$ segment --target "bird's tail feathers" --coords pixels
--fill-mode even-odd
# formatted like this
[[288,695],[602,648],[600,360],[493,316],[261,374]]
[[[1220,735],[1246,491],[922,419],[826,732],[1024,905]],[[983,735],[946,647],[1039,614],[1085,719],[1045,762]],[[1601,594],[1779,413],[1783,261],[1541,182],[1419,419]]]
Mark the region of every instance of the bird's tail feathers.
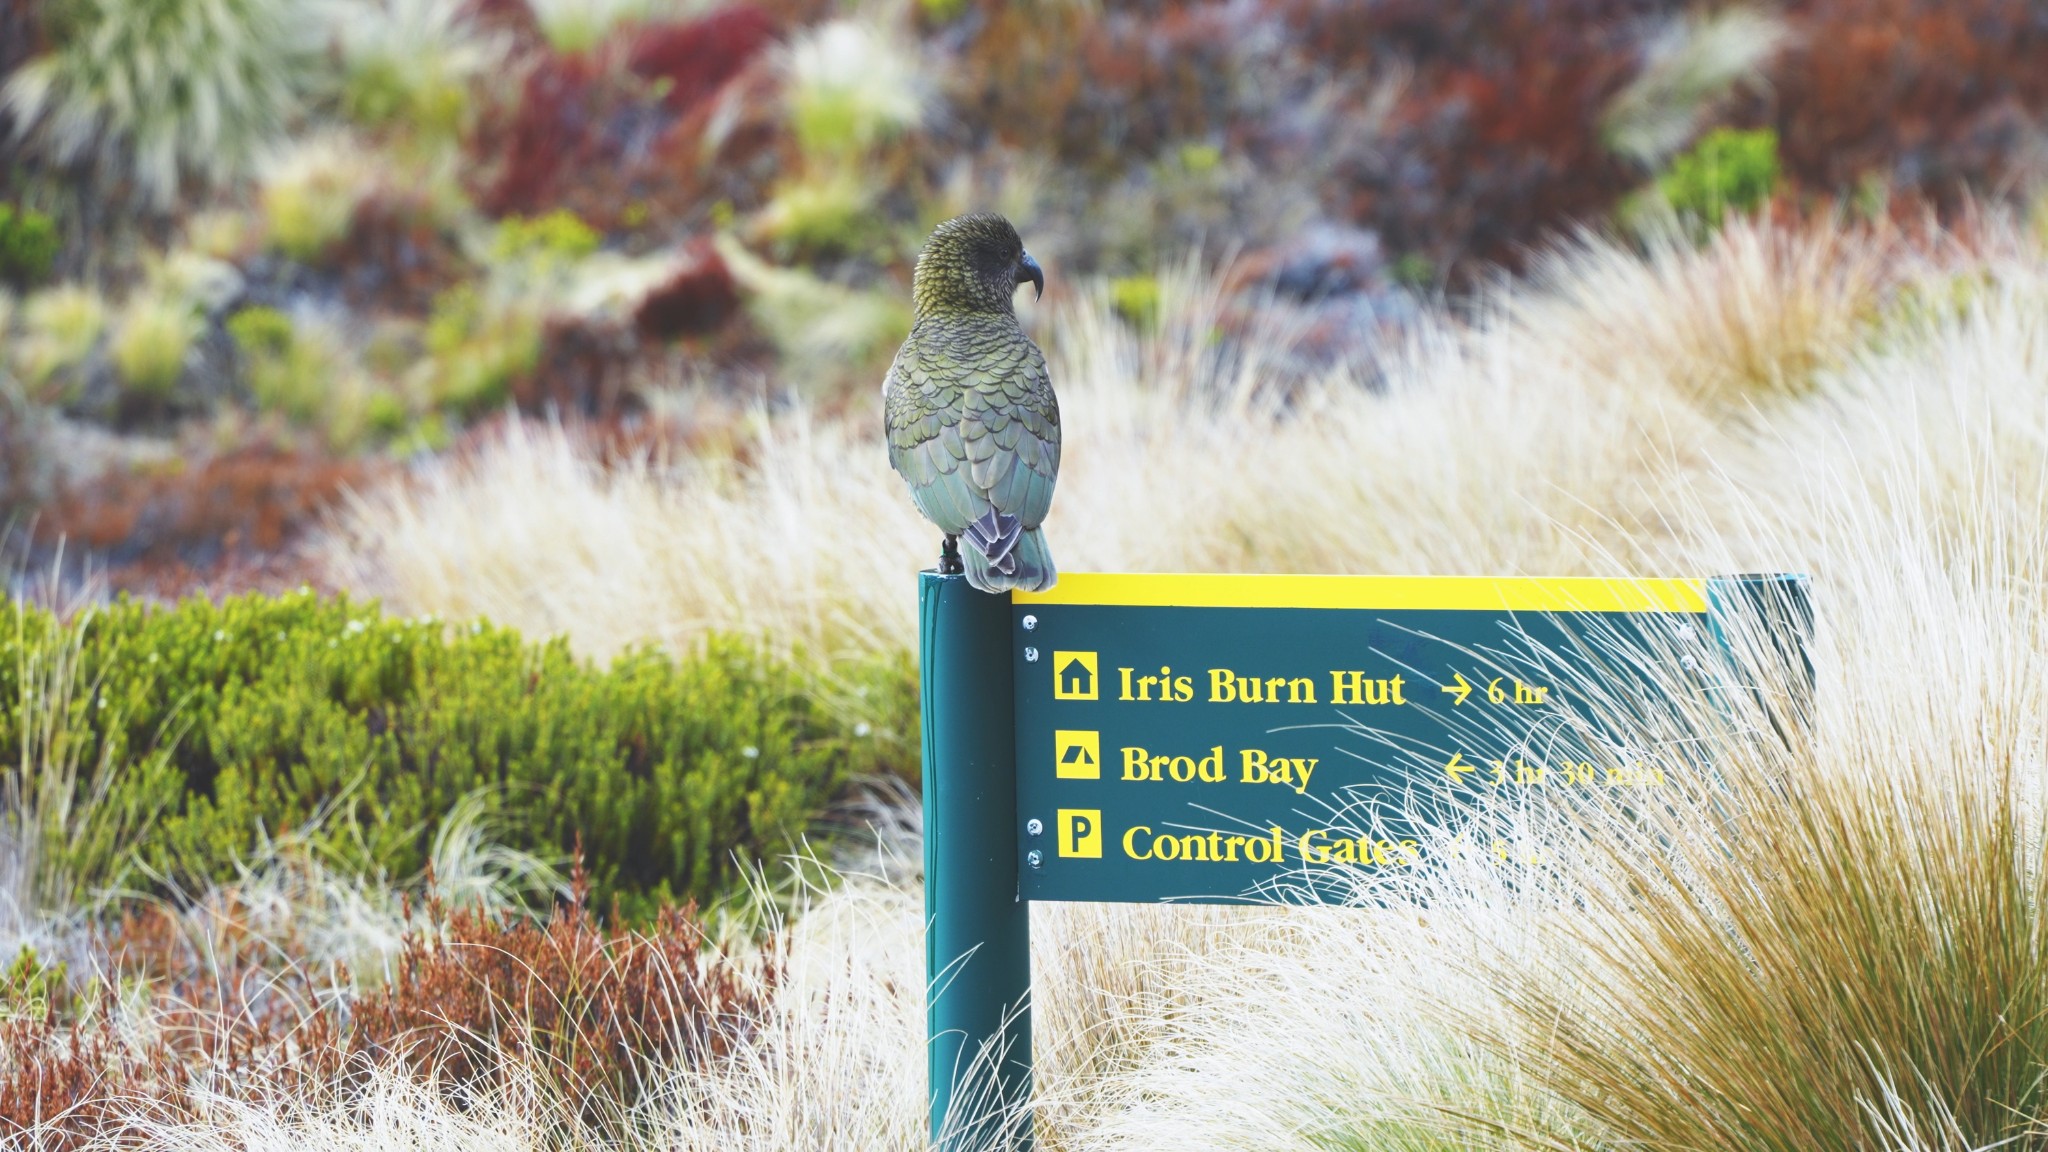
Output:
[[1016,516],[999,512],[992,506],[979,517],[967,524],[963,536],[970,549],[982,555],[991,571],[1006,575],[1014,571],[1014,551],[1022,533],[1021,521]]
[[970,523],[962,536],[961,554],[970,585],[983,591],[1000,592],[1015,589],[1036,592],[1049,590],[1057,582],[1057,573],[1041,529],[1024,529],[1016,517],[991,511]]

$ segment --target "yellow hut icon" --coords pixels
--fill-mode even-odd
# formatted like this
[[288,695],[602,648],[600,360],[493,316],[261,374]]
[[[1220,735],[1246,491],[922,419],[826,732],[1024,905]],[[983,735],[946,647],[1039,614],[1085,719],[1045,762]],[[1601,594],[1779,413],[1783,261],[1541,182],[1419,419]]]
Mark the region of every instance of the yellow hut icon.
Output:
[[1097,700],[1098,653],[1091,651],[1067,651],[1055,650],[1052,663],[1055,682],[1054,699],[1059,700]]

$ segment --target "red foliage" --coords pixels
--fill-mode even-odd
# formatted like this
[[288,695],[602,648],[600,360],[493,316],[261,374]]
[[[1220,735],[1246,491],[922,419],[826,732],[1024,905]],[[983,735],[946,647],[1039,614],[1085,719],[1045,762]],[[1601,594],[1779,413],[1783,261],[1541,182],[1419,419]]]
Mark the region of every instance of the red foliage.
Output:
[[[36,1140],[35,1147],[71,1152],[99,1136],[118,1136],[123,1119],[142,1109],[174,1119],[191,1115],[192,1089],[201,1085],[259,1100],[344,1081],[370,1061],[435,1075],[434,1084],[454,1091],[498,1076],[513,1061],[539,1065],[599,1123],[632,1105],[648,1074],[668,1062],[718,1056],[750,1037],[777,975],[771,961],[748,977],[710,949],[692,909],[666,909],[643,931],[605,928],[584,907],[580,869],[573,899],[543,923],[433,907],[408,934],[393,978],[359,999],[340,998],[295,958],[306,950],[295,937],[273,938],[251,927],[249,909],[230,898],[204,918],[204,950],[185,921],[157,906],[128,911],[104,940],[113,975],[56,995],[42,1016],[0,1021],[0,1148]],[[101,1004],[141,979],[155,1026],[140,1043],[127,1038]]]
[[1608,104],[1640,67],[1640,43],[1651,18],[1673,14],[1683,6],[1674,0],[1558,0],[1534,5],[1521,0],[1472,0],[1451,4],[1420,0],[1391,0],[1359,5],[1299,0],[1290,15],[1303,46],[1330,67],[1384,74],[1397,66],[1412,69],[1412,79],[1397,99],[1383,139],[1338,160],[1336,194],[1352,219],[1380,232],[1392,254],[1417,254],[1461,280],[1490,263],[1518,265],[1525,246],[1576,222],[1597,221],[1645,177],[1608,153],[1600,140],[1599,121]]
[[663,206],[673,222],[687,228],[700,227],[708,221],[708,207],[721,201],[744,213],[765,203],[774,182],[794,154],[779,101],[780,79],[768,60],[758,56],[730,80],[719,99],[703,101],[679,118],[659,145],[668,178]]
[[594,120],[599,119],[615,92],[599,85],[603,71],[589,55],[558,56],[545,55],[524,78],[521,96],[503,143],[502,168],[482,199],[486,208],[496,213],[536,211],[554,202],[555,186],[565,171],[593,171],[584,166],[595,159]]
[[[1596,223],[1648,176],[1607,155],[1599,137],[1599,117],[1636,71],[1647,32],[1686,7],[1675,0],[1463,0],[1454,4],[1430,0],[1286,0],[1300,48],[1336,70],[1383,76],[1398,67],[1412,70],[1381,140],[1339,162],[1333,196],[1355,221],[1378,230],[1392,254],[1420,253],[1459,279],[1490,261],[1515,266],[1522,249],[1575,222]],[[1909,199],[1925,197],[1948,209],[2004,186],[2048,115],[2048,7],[2035,0],[1795,0],[1784,12],[1792,27],[1791,47],[1772,66],[1767,96],[1753,98],[1735,119],[1776,127],[1786,176],[1793,187],[1830,198],[1853,190],[1865,176],[1879,176]]]
[[[94,1135],[113,1127],[116,1091],[126,1091],[129,1077],[120,1075],[118,1038],[107,1028],[82,1029],[61,1027],[54,1015],[37,1018],[21,1018],[0,1022],[0,1050],[8,1054],[0,1063],[0,1142],[12,1148],[16,1139],[49,1152],[71,1152],[85,1147]],[[111,1091],[116,1080],[122,1087]]]
[[375,464],[256,442],[174,470],[114,471],[61,492],[43,514],[37,528],[41,538],[66,540],[70,551],[87,550],[114,569],[109,576],[133,586],[124,576],[144,586],[166,573],[197,575],[240,569],[267,557],[273,563],[332,507],[347,488],[364,486],[378,470]]
[[455,912],[438,934],[416,933],[408,938],[395,979],[353,1007],[349,1044],[351,1053],[436,1071],[444,1084],[459,1085],[492,1079],[507,1060],[538,1060],[562,1082],[569,1098],[592,1100],[585,1119],[604,1120],[601,1102],[629,1103],[638,1095],[645,1073],[674,1060],[716,1057],[747,1037],[765,1007],[761,994],[774,977],[772,967],[759,982],[743,979],[729,963],[709,952],[693,909],[665,909],[646,933],[604,928],[587,912],[579,883],[576,896],[544,925],[473,912]]
[[712,96],[773,40],[778,30],[775,19],[757,6],[742,4],[720,9],[692,22],[650,25],[635,32],[628,51],[628,64],[634,73],[646,79],[668,81],[665,103],[672,109],[683,113]]
[[633,322],[641,334],[653,339],[669,339],[706,334],[719,329],[737,310],[740,302],[735,282],[723,260],[708,242],[699,240],[688,249],[692,260],[646,296],[636,311]]
[[1831,193],[1852,188],[1866,175],[1881,176],[1903,192],[1919,192],[1951,208],[1961,202],[1966,183],[1984,192],[2005,182],[2027,139],[2048,122],[2048,7],[2037,0],[1798,0],[1786,11],[1796,34],[1793,45],[1772,70],[1770,103],[1754,115],[1778,129],[1785,172],[1803,186]]
[[522,412],[611,423],[637,414],[641,406],[632,387],[635,378],[658,370],[665,342],[680,338],[701,338],[719,332],[738,311],[739,297],[729,270],[708,242],[700,240],[687,247],[685,260],[668,280],[653,289],[637,306],[631,324],[560,317],[549,319],[543,330],[541,355],[535,369],[512,384],[512,398]]
[[[222,929],[206,957],[162,907],[127,911],[104,940],[116,975],[89,980],[76,990],[60,986],[41,1016],[0,1021],[0,1146],[15,1148],[14,1137],[31,1147],[67,1152],[111,1136],[118,1140],[126,1118],[144,1110],[157,1115],[191,1116],[193,1078],[210,1070],[251,1096],[292,1089],[339,1073],[346,1057],[338,1012],[320,1007],[303,970],[264,964],[295,950],[293,941],[264,940],[239,926],[241,908],[222,908]],[[116,1015],[107,1010],[125,979],[146,978],[154,1028],[140,1041],[125,1035]]]
[[550,318],[543,327],[540,357],[535,370],[512,383],[512,398],[521,412],[604,420],[626,414],[636,401],[629,388],[635,367],[642,361],[643,347],[631,330],[617,324],[559,317]]
[[482,29],[509,37],[514,50],[522,53],[545,49],[546,41],[536,15],[527,0],[465,0],[462,11]]
[[675,179],[668,157],[677,121],[688,119],[766,47],[776,30],[773,18],[754,6],[741,4],[684,24],[650,26],[633,32],[629,42],[575,55],[542,54],[525,78],[518,104],[501,131],[484,133],[479,142],[498,155],[497,174],[480,199],[492,213],[533,213],[566,206],[602,228],[615,225],[628,203],[672,202]]
[[1169,143],[1202,136],[1228,125],[1233,78],[1230,58],[1237,17],[1215,5],[1174,2],[1150,5],[1143,12],[1080,5],[1040,6],[981,0],[975,17],[960,23],[973,30],[952,96],[966,117],[1013,146],[1047,152],[1099,175],[1121,171],[1136,156],[1152,156]]
[[349,298],[359,306],[425,312],[437,294],[465,273],[465,260],[456,237],[444,231],[423,193],[413,190],[382,190],[365,198],[354,211],[348,235],[332,255]]

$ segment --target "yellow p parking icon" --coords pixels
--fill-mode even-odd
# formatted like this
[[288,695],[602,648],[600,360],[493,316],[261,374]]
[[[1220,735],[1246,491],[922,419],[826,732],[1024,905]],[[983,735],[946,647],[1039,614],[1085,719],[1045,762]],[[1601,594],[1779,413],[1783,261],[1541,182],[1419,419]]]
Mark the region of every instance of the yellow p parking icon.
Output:
[[1058,853],[1059,857],[1086,858],[1101,858],[1102,852],[1101,811],[1062,809],[1057,811]]

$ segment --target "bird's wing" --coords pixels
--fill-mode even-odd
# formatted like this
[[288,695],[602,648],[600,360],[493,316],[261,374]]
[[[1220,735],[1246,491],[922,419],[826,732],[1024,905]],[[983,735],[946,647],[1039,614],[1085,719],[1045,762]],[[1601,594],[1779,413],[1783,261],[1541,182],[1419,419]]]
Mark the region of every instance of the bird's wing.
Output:
[[884,405],[890,464],[907,481],[913,500],[921,512],[946,534],[960,535],[971,521],[988,510],[987,490],[972,482],[962,421],[967,412],[962,400],[969,371],[943,341],[928,340],[915,328],[901,347],[884,383]]
[[961,429],[972,484],[998,512],[1018,517],[1026,529],[1037,529],[1049,511],[1060,459],[1060,429],[1058,408],[1041,351],[1020,331],[984,352],[972,372]]

